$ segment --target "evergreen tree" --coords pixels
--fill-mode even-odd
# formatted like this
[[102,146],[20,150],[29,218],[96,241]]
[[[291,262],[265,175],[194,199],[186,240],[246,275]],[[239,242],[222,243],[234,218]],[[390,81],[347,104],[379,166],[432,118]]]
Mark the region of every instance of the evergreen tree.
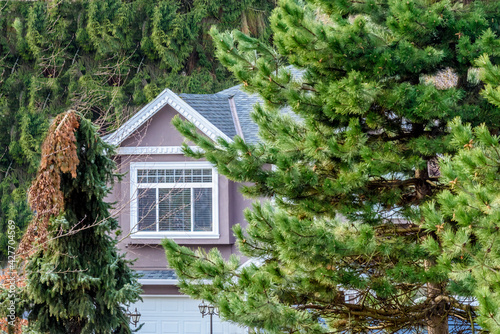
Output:
[[[260,262],[243,268],[235,257],[225,261],[215,249],[207,254],[180,247],[171,240],[164,241],[169,265],[176,269],[182,290],[193,297],[207,300],[219,306],[222,316],[226,319],[273,333],[387,332],[427,330],[431,334],[449,334],[449,320],[471,327],[476,315],[462,297],[472,297],[474,289],[467,281],[450,280],[448,268],[440,264],[445,248],[439,242],[439,234],[424,222],[421,207],[450,185],[440,181],[432,166],[440,155],[455,153],[446,125],[457,116],[477,127],[481,123],[496,132],[499,128],[500,109],[481,95],[483,84],[476,78],[475,60],[484,53],[490,54],[492,64],[498,63],[499,1],[389,1],[281,0],[271,17],[275,48],[237,31],[226,33],[212,32],[219,60],[233,72],[247,92],[260,94],[264,103],[255,107],[253,118],[258,125],[261,143],[250,144],[237,137],[231,143],[220,140],[214,143],[198,133],[192,124],[176,119],[174,123],[184,136],[202,148],[204,152],[185,150],[189,156],[208,159],[225,175],[234,181],[252,184],[243,187],[243,194],[254,198],[273,197],[271,202],[257,203],[245,214],[249,225],[244,231],[239,225],[234,230],[241,253]],[[294,76],[288,64],[303,72],[300,76]]]
[[492,136],[484,125],[473,129],[458,122],[453,122],[454,143],[460,150],[456,156],[445,158],[440,165],[444,180],[452,186],[437,196],[437,201],[430,203],[425,211],[426,220],[423,226],[436,234],[437,238],[428,242],[427,249],[437,257],[438,266],[442,266],[442,270],[448,271],[455,284],[459,284],[472,291],[479,303],[478,314],[478,322],[483,329],[487,329],[494,333],[500,333],[500,290],[498,286],[500,281],[500,247],[497,240],[500,227],[500,181],[499,177],[500,165],[500,145],[498,136]]
[[241,28],[262,40],[269,39],[267,18],[275,0],[187,0],[183,1],[165,0],[137,0],[129,1],[115,0],[65,1],[1,1],[0,7],[0,262],[6,259],[7,239],[7,221],[13,219],[22,232],[31,218],[25,195],[40,163],[40,146],[53,116],[72,108],[102,126],[101,132],[111,130],[146,104],[166,87],[185,93],[212,93],[235,84],[229,72],[213,58],[213,44],[206,32],[213,23],[223,29]]
[[[482,328],[487,329],[494,333],[500,333],[500,246],[497,239],[500,228],[500,146],[499,137],[492,135],[484,125],[472,129],[470,125],[463,125],[457,120],[451,124],[453,136],[452,144],[460,151],[454,157],[448,156],[441,161],[442,181],[449,184],[450,188],[439,194],[436,201],[428,204],[425,213],[426,220],[424,226],[427,230],[435,233],[439,237],[428,242],[427,249],[437,257],[439,265],[449,272],[452,279],[471,290],[479,303],[478,322]],[[482,69],[482,78],[487,84],[482,94],[495,106],[500,106],[498,95],[500,84],[500,68],[493,66],[488,57],[482,56],[476,64]]]
[[130,329],[124,306],[138,300],[141,289],[136,276],[123,255],[119,255],[116,248],[117,241],[110,234],[118,228],[118,221],[109,214],[111,205],[104,201],[116,176],[113,171],[116,165],[111,158],[113,148],[99,137],[97,129],[90,121],[73,111],[69,111],[56,117],[50,128],[42,149],[42,160],[37,176],[30,190],[29,197],[35,216],[26,233],[19,248],[19,252],[25,258],[23,298],[21,299],[29,312],[29,326],[39,332],[50,333],[129,333]]

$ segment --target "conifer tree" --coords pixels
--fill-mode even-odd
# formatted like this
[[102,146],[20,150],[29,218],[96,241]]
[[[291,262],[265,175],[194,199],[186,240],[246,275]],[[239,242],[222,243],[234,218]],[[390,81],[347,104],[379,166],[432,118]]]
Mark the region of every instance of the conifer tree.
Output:
[[442,270],[450,272],[450,276],[455,282],[472,291],[479,304],[477,320],[481,327],[495,333],[500,333],[500,290],[498,286],[500,279],[500,247],[497,239],[500,228],[500,144],[498,136],[493,136],[484,125],[473,129],[469,126],[461,124],[458,119],[452,124],[453,142],[460,152],[454,157],[447,156],[440,164],[444,182],[448,182],[452,186],[438,195],[436,201],[428,204],[424,212],[426,219],[424,226],[427,230],[435,233],[439,237],[428,242],[426,248],[437,257],[437,265],[442,267]]
[[113,171],[116,166],[110,156],[114,149],[100,138],[94,125],[73,110],[56,116],[43,145],[41,165],[29,194],[30,205],[36,214],[26,233],[18,251],[25,260],[23,296],[22,300],[28,311],[30,328],[46,333],[130,333],[124,305],[137,301],[141,290],[137,277],[129,267],[129,263],[116,250],[116,241],[111,235],[118,227],[117,220],[110,215],[111,205],[104,201],[116,176]]
[[[182,290],[193,297],[207,300],[218,305],[223,318],[273,333],[389,332],[426,330],[431,334],[445,334],[464,329],[448,325],[451,321],[471,328],[478,314],[463,298],[473,296],[474,290],[470,282],[450,279],[449,268],[440,264],[442,253],[448,251],[439,242],[439,232],[425,224],[421,208],[451,184],[440,182],[434,166],[438,157],[455,152],[456,147],[451,145],[447,123],[457,117],[476,126],[483,122],[486,128],[499,131],[500,109],[482,96],[483,85],[476,77],[475,61],[484,53],[490,54],[492,64],[498,63],[499,1],[391,1],[281,0],[271,17],[275,49],[238,31],[227,33],[212,32],[219,60],[233,72],[247,92],[260,94],[264,103],[255,107],[253,118],[259,126],[260,143],[250,144],[237,137],[231,143],[220,140],[215,143],[199,134],[193,125],[176,118],[174,123],[184,136],[202,148],[202,152],[185,149],[188,155],[209,160],[225,175],[234,181],[251,183],[243,188],[243,194],[255,198],[272,197],[272,201],[254,204],[253,209],[246,212],[247,228],[236,226],[234,230],[241,253],[259,263],[242,268],[236,257],[224,262],[219,252],[196,253],[169,240],[164,242],[169,263],[178,273]],[[301,71],[301,76],[294,75],[288,64]]]
[[[473,129],[470,125],[463,125],[458,119],[450,124],[453,136],[452,144],[457,148],[458,152],[454,157],[446,156],[441,162],[442,182],[450,184],[449,188],[438,195],[436,200],[426,205],[424,228],[437,234],[438,238],[428,243],[428,249],[437,256],[439,265],[451,273],[451,278],[474,292],[475,298],[479,301],[478,322],[483,329],[487,329],[494,333],[500,332],[500,290],[498,286],[500,279],[500,247],[497,239],[500,227],[500,139],[489,131],[484,124]],[[481,79],[486,84],[482,93],[489,102],[499,107],[500,68],[493,65],[488,56],[481,56],[475,64],[481,69]],[[444,251],[439,251],[441,245]]]

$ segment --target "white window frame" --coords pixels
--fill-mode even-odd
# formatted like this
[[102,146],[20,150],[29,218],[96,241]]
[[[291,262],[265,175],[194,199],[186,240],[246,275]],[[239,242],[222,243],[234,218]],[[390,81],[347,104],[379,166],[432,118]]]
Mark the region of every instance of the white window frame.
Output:
[[[194,239],[220,239],[219,228],[219,217],[218,208],[219,202],[218,197],[218,175],[217,171],[212,164],[208,162],[193,161],[191,162],[130,162],[130,224],[131,238],[152,239],[171,238]],[[213,226],[212,231],[201,231],[197,232],[191,231],[138,231],[138,195],[140,187],[137,181],[138,169],[212,169],[212,180],[211,184],[212,192],[212,208]],[[141,183],[141,185],[158,188],[158,184],[153,184]],[[192,188],[192,186],[185,184],[180,184],[177,188]]]

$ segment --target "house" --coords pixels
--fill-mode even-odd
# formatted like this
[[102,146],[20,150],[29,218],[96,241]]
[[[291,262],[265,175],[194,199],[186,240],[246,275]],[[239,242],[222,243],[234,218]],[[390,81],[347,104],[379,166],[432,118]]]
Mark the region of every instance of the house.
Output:
[[[198,308],[199,301],[193,300],[179,292],[174,271],[169,269],[161,243],[162,238],[172,238],[181,245],[207,249],[217,247],[226,258],[237,252],[231,228],[236,223],[244,223],[243,210],[250,205],[250,200],[245,199],[238,191],[239,185],[218,174],[211,164],[205,161],[194,160],[183,155],[181,148],[184,139],[171,123],[172,118],[177,115],[193,123],[201,133],[214,140],[219,136],[229,141],[237,134],[249,142],[257,142],[257,125],[252,122],[249,115],[259,97],[242,92],[238,85],[215,94],[178,94],[166,89],[113,133],[104,138],[107,142],[117,146],[117,160],[119,172],[124,174],[124,178],[114,186],[111,200],[116,202],[115,210],[123,232],[119,246],[128,259],[136,259],[133,268],[143,276],[140,280],[144,290],[143,301],[135,304],[141,314],[140,322],[145,324],[139,333],[209,333],[209,317],[202,318]],[[227,323],[223,323],[215,316],[214,321],[214,333],[234,334],[247,333],[246,329]]]

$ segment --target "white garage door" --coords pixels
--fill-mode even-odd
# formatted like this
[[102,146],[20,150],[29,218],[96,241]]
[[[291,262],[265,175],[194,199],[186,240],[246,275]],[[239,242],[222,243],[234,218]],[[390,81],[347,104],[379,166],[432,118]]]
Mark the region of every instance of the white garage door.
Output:
[[[185,296],[142,296],[143,302],[138,302],[129,308],[134,311],[136,306],[141,315],[140,322],[145,324],[138,333],[145,334],[176,333],[187,334],[210,334],[210,316],[202,317],[199,311],[198,306],[201,302]],[[218,316],[213,315],[213,334],[245,334],[249,332],[245,329],[226,322],[221,322]]]

